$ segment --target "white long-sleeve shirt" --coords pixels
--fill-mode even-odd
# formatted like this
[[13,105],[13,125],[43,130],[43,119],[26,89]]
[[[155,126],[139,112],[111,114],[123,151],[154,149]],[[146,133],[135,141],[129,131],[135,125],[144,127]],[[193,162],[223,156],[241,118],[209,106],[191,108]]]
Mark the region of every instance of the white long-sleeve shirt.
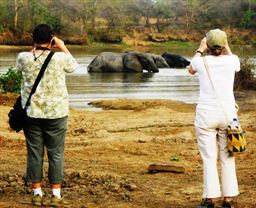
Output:
[[199,78],[200,88],[200,92],[199,101],[197,107],[199,109],[210,110],[214,110],[222,108],[221,105],[225,108],[229,109],[231,108],[235,108],[235,100],[233,90],[235,72],[238,72],[240,69],[240,63],[238,57],[235,55],[230,55],[212,56],[210,55],[206,57],[212,79],[217,92],[218,96],[216,94],[209,79],[206,69],[204,65],[202,57],[196,57],[192,59],[191,63],[193,70],[197,72]]

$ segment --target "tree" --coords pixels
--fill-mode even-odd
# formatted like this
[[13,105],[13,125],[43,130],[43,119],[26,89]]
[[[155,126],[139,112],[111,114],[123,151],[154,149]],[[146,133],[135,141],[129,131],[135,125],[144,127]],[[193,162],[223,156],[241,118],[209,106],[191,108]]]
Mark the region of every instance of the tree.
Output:
[[[156,28],[160,32],[174,29],[190,31],[204,31],[211,28],[238,27],[251,29],[256,27],[256,0],[231,0],[227,1],[219,0],[131,0],[74,0],[70,1],[64,0],[0,0],[0,32],[7,31],[31,32],[36,25],[40,23],[45,23],[51,25],[56,34],[64,34],[67,36],[83,36],[85,32],[93,37],[98,36],[104,36],[104,32],[108,32],[120,34],[133,30],[145,31],[145,27]],[[154,18],[154,23],[149,21]]]
[[201,0],[201,4],[200,2],[201,7],[199,11],[199,17],[196,19],[200,18],[200,24],[205,25],[203,26],[207,28],[211,27],[214,28],[218,27],[222,28],[223,27],[234,27],[238,25],[239,25],[241,15],[241,1],[243,0],[233,0],[227,1],[219,0],[209,1],[205,0]]
[[140,18],[143,17],[145,18],[146,22],[146,26],[149,26],[150,24],[149,20],[150,18],[155,16],[155,1],[153,0],[131,0],[130,4],[127,5],[127,9],[125,10],[129,11],[129,16],[133,16],[134,18],[135,23],[137,23]]
[[13,28],[13,16],[14,18],[13,2],[11,1],[5,0],[1,0],[3,1],[0,1],[0,31],[2,31],[9,30]]
[[[58,8],[58,11],[51,1],[46,1],[30,0],[28,5],[31,16],[30,16],[32,24],[31,25],[32,29],[37,25],[43,23],[48,24],[52,27],[55,32],[60,33],[61,29],[60,13]],[[58,1],[59,5],[59,8],[61,8],[61,0],[55,0],[55,5]]]
[[187,33],[189,33],[191,28],[191,26],[194,22],[194,19],[196,11],[199,9],[199,4],[200,6],[199,0],[187,0],[186,5],[186,29]]
[[165,20],[165,22],[169,20],[172,16],[171,17],[171,12],[168,7],[169,6],[167,1],[163,0],[157,0],[155,6],[155,13],[157,20],[156,26],[159,33],[160,32],[162,31],[162,27],[160,26],[164,25],[165,27],[166,23],[164,24],[163,25],[162,21]]
[[242,7],[244,12],[243,13],[243,17],[241,23],[242,27],[248,28],[252,28],[256,26],[256,0],[248,0],[245,2],[243,2]]

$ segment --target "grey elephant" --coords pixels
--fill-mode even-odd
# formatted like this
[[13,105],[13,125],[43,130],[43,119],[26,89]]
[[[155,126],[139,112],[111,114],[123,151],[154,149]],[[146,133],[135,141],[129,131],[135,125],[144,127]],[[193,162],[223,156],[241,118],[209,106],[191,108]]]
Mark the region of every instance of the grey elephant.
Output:
[[189,65],[190,63],[187,59],[177,54],[173,54],[166,52],[162,54],[162,56],[168,64],[170,68],[183,68]]
[[146,70],[149,72],[159,72],[159,68],[167,68],[169,67],[164,58],[158,55],[148,53],[132,52],[124,53],[102,52],[97,56],[95,57],[88,67],[88,72],[143,72],[141,71]]

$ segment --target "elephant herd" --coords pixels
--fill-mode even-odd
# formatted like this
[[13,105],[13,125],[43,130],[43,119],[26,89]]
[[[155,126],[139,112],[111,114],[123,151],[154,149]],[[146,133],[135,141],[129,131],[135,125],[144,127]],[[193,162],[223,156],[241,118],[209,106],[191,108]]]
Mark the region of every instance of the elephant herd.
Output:
[[156,54],[136,52],[119,53],[109,52],[103,52],[94,58],[87,68],[88,72],[143,72],[143,70],[150,72],[159,72],[159,68],[183,68],[189,65],[190,63],[188,60],[181,56],[176,54],[172,54],[167,52],[163,53],[161,56]]

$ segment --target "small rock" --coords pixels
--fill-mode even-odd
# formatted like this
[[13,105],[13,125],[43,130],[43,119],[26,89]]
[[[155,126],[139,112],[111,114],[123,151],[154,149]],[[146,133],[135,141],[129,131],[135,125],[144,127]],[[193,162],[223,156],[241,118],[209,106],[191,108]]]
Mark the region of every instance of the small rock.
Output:
[[191,132],[189,131],[183,131],[185,132],[181,132],[174,135],[177,139],[178,140],[185,141],[186,142],[194,139],[194,138]]
[[10,183],[10,186],[13,187],[17,187],[18,185],[18,183],[14,181]]
[[187,187],[185,188],[183,189],[185,190],[181,190],[181,193],[184,195],[197,195],[201,193],[201,187]]
[[7,187],[9,184],[9,183],[5,181],[1,181],[0,183],[0,187],[3,188]]
[[125,184],[124,186],[127,190],[132,191],[134,191],[138,189],[138,188],[135,184],[129,183],[131,184]]
[[10,182],[12,182],[16,180],[14,177],[10,176],[8,180]]
[[166,195],[169,195],[176,198],[180,197],[180,194],[176,191],[173,190],[171,191],[163,193]]
[[123,200],[127,202],[130,201],[130,195],[127,193],[120,193],[120,195]]
[[79,171],[78,173],[78,177],[81,179],[85,179],[89,176],[88,175],[87,173],[83,171]]
[[79,173],[78,171],[73,171],[72,173],[71,171],[69,175],[66,175],[71,179],[76,179],[78,177]]
[[[9,186],[4,188],[3,187],[3,192],[6,193],[11,192],[9,193],[14,192],[14,188]],[[15,189],[15,191],[16,191],[16,190]]]
[[30,194],[32,193],[32,189],[29,187],[25,187],[25,193]]
[[74,132],[79,134],[86,133],[86,130],[83,128],[77,128],[79,129],[75,129]]
[[111,190],[114,192],[118,192],[120,188],[120,185],[115,183],[113,184],[111,184]]

